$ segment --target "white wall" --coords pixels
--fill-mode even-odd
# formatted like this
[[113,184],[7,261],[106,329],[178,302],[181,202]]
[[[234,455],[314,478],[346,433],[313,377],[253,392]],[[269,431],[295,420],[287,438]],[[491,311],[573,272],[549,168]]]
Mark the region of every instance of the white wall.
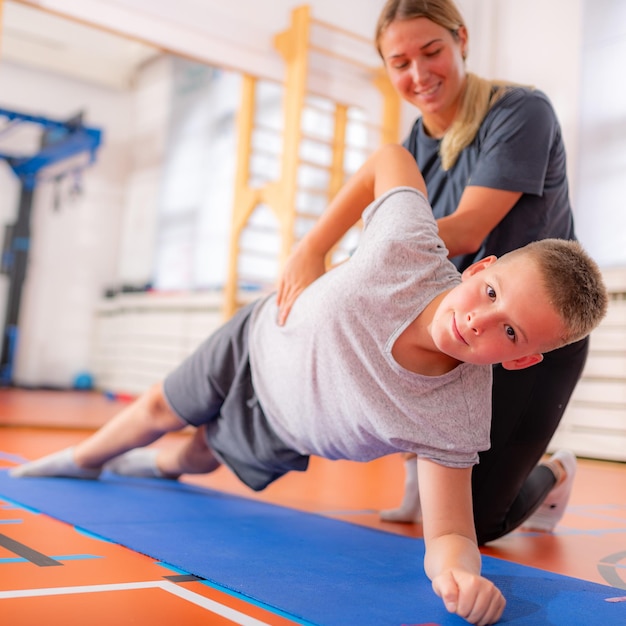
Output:
[[167,150],[167,134],[170,117],[172,72],[172,58],[162,55],[143,67],[135,78],[135,88],[128,94],[132,123],[127,137],[128,163],[128,174],[123,208],[120,250],[117,259],[117,272],[116,285],[138,287],[152,282],[154,273],[157,220],[157,209],[162,191],[163,165]]
[[[38,184],[35,194],[32,218],[32,236],[26,280],[23,287],[15,381],[24,385],[71,385],[75,375],[89,366],[93,309],[105,285],[116,281],[119,236],[129,153],[127,143],[130,127],[129,102],[127,93],[97,87],[60,76],[4,62],[0,64],[0,81],[3,107],[21,112],[37,114],[56,119],[65,119],[81,110],[87,111],[85,124],[104,129],[104,135],[96,166],[85,171],[81,181],[84,193],[73,196],[70,191],[73,180],[67,179],[58,188],[52,181]],[[14,220],[17,207],[17,182],[4,174],[1,182],[8,183],[10,203],[4,197],[1,217],[5,223]],[[0,303],[4,312],[4,297]]]
[[626,267],[626,210],[624,206],[624,179],[626,172],[626,84],[623,79],[626,62],[626,3],[622,0],[585,0],[582,58],[581,87],[578,100],[581,112],[579,164],[575,178],[578,200],[576,216],[580,238],[603,267]]
[[170,104],[170,118],[164,122],[167,129],[166,152],[163,156],[162,182],[158,202],[157,247],[152,270],[155,287],[160,290],[187,290],[223,287],[227,264],[232,214],[236,152],[236,113],[239,107],[241,88],[241,73],[231,72],[177,58],[170,58],[172,67],[168,97]]

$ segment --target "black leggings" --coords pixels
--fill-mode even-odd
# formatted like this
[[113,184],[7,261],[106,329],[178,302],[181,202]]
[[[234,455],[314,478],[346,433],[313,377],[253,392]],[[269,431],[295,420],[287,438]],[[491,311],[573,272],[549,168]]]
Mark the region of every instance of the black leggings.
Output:
[[497,539],[520,525],[536,510],[555,483],[555,477],[548,468],[537,466],[559,424],[572,393],[580,377],[587,357],[589,339],[585,339],[547,354],[542,362],[525,370],[507,371],[499,365],[494,367],[492,423],[491,428],[491,448],[480,455],[480,463],[474,467],[472,478],[474,516],[479,545]]

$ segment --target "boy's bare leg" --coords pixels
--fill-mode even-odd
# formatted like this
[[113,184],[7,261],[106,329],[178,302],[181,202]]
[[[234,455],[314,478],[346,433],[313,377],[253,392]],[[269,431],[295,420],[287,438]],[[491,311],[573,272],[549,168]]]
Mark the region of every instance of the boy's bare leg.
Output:
[[172,411],[164,397],[162,385],[156,384],[92,435],[75,447],[18,467],[11,471],[12,476],[68,476],[84,478],[96,478],[106,462],[130,450],[150,444],[166,433],[180,430],[187,425]]
[[162,384],[158,383],[151,388],[87,439],[77,445],[74,450],[74,458],[77,465],[84,468],[99,468],[113,458],[131,449],[146,446],[168,433],[183,429],[187,424],[174,413],[165,399]]
[[156,459],[156,463],[161,473],[165,476],[178,476],[182,474],[199,474],[210,473],[219,467],[220,463],[213,454],[205,439],[205,427],[203,426],[195,431],[194,435],[187,440],[181,447],[164,449],[159,451]]
[[183,474],[197,474],[213,472],[220,464],[205,441],[205,427],[201,426],[195,432],[193,436],[184,438],[178,445],[161,449],[141,447],[133,449],[114,458],[104,465],[104,469],[122,475],[140,477],[154,477],[176,479]]

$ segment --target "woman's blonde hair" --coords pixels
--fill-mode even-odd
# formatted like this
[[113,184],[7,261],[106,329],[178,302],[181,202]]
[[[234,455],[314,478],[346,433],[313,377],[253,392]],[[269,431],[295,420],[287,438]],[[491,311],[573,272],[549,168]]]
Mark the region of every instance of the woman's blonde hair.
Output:
[[[453,122],[444,135],[440,147],[440,153],[443,170],[449,170],[455,164],[461,151],[473,141],[489,109],[514,83],[488,80],[468,72],[466,76],[466,83],[457,114]],[[459,37],[458,30],[466,25],[458,9],[452,0],[388,0],[382,10],[376,26],[375,43],[378,51],[382,58],[380,39],[391,23],[400,20],[409,20],[421,17],[426,18],[449,31],[456,41]]]

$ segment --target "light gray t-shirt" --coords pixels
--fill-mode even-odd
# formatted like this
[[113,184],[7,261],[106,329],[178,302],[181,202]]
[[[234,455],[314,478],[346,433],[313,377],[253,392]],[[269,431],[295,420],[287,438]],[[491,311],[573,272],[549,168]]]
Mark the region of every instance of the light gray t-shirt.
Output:
[[391,190],[369,206],[363,214],[364,228],[358,247],[349,260],[326,273],[300,294],[284,327],[278,326],[276,301],[273,295],[261,302],[253,314],[250,333],[250,358],[255,391],[269,422],[284,441],[302,454],[314,454],[328,458],[365,461],[399,451],[411,451],[447,466],[466,467],[478,462],[478,452],[488,448],[491,411],[491,367],[462,364],[442,376],[425,376],[403,369],[392,356],[393,342],[435,296],[461,282],[458,272],[447,258],[447,252],[437,234],[437,226],[426,198],[415,189],[403,187]]

